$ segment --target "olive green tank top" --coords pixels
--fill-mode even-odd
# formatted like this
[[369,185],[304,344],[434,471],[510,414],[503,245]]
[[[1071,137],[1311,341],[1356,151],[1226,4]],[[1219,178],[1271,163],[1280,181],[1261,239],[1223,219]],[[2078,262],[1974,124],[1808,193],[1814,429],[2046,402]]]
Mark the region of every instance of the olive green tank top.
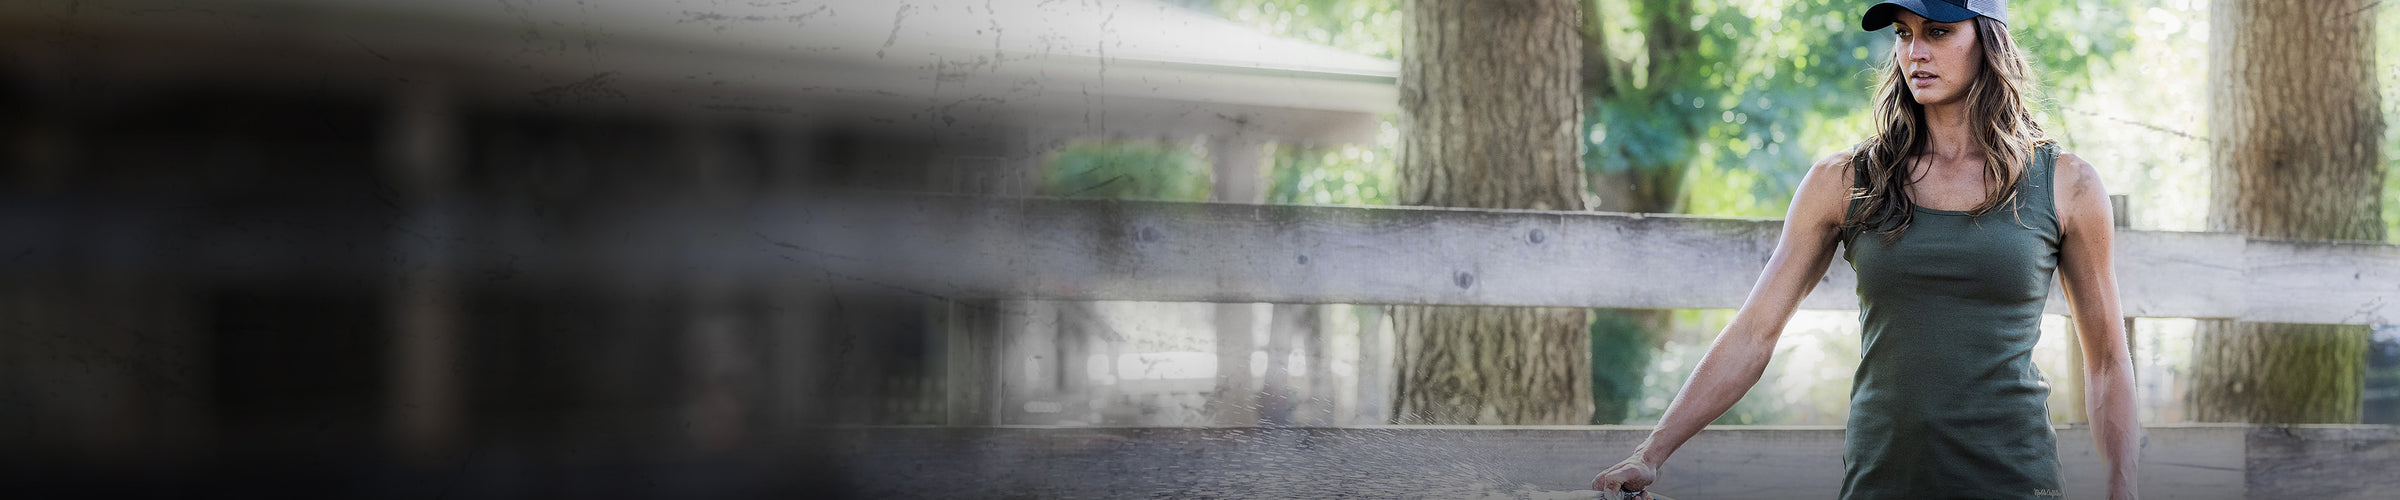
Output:
[[[1898,240],[1887,244],[1880,233],[1852,230],[1843,234],[1844,256],[1856,271],[1862,331],[1862,360],[1855,374],[1845,442],[1844,499],[2008,498],[2051,499],[2062,495],[2054,434],[2046,404],[2049,388],[2031,359],[2062,241],[2051,188],[2057,146],[2046,144],[2036,149],[2017,186],[2015,201],[1976,217],[1960,212],[1914,207],[1913,222]],[[1850,202],[1853,215],[1865,208],[1862,200]],[[1855,166],[1863,187],[1864,163]]]

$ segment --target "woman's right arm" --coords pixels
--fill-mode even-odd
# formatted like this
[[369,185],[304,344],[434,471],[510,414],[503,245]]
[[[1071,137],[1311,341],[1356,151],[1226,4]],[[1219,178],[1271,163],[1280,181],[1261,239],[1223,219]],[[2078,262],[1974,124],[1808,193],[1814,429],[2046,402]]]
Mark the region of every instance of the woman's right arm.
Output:
[[1812,167],[1797,190],[1776,247],[1761,276],[1727,328],[1720,333],[1650,435],[1629,457],[1599,474],[1592,486],[1598,491],[1645,490],[1656,477],[1656,470],[1677,448],[1725,412],[1758,381],[1789,318],[1826,272],[1839,240],[1841,220],[1847,208],[1852,173],[1849,151],[1822,158]]

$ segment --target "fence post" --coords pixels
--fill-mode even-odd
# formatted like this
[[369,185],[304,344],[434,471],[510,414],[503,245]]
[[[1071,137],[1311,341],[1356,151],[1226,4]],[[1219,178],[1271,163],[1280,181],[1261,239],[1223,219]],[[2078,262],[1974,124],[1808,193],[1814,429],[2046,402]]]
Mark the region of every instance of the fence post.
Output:
[[[1256,322],[1263,304],[1225,303],[1216,305],[1215,320],[1217,358],[1215,391],[1210,401],[1214,424],[1222,426],[1254,426],[1258,418],[1257,383],[1250,374],[1251,353],[1257,349],[1255,338]],[[1209,146],[1214,184],[1211,197],[1213,201],[1236,203],[1263,203],[1264,197],[1261,147],[1265,144],[1259,137],[1246,133],[1240,119],[1231,130],[1211,137]]]
[[1000,381],[1008,374],[1001,372],[997,314],[998,302],[986,300],[950,300],[941,302],[948,310],[942,316],[943,351],[946,366],[943,372],[946,404],[944,422],[951,426],[991,426],[1000,424]]
[[1353,413],[1348,423],[1359,425],[1377,425],[1390,423],[1389,412],[1391,408],[1390,373],[1392,347],[1388,346],[1392,336],[1385,333],[1389,308],[1383,305],[1362,305],[1366,310],[1365,314],[1352,313],[1361,318],[1357,332],[1359,350],[1357,374],[1354,380]]
[[395,246],[409,256],[385,296],[390,321],[389,382],[389,441],[411,459],[431,459],[451,451],[463,425],[459,373],[456,367],[461,349],[458,332],[460,308],[451,243],[461,221],[443,207],[453,191],[458,137],[453,99],[438,79],[420,77],[420,82],[394,90],[380,152],[383,176],[390,179],[405,204],[405,221],[392,235]]

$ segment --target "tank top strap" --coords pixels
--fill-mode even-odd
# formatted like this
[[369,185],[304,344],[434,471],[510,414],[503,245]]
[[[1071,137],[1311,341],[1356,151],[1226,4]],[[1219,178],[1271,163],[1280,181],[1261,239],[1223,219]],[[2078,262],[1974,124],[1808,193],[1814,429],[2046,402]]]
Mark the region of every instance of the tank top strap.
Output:
[[2053,185],[2055,177],[2054,170],[2059,151],[2058,143],[2052,142],[2037,146],[2029,159],[2024,176],[2019,183],[2019,197],[2025,201],[2024,207],[2038,210],[2055,216],[2055,190]]

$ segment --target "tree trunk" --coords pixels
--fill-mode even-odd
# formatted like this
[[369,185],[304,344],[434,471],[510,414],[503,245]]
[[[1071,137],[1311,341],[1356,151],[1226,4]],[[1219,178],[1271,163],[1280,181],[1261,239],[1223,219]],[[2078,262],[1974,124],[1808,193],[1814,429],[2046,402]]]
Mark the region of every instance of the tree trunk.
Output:
[[[2374,78],[2371,0],[2215,0],[2212,4],[2210,60],[2213,182],[2209,225],[2212,230],[2237,231],[2253,237],[2381,241],[2385,237],[2380,215],[2380,105]],[[2266,324],[2205,321],[2198,332],[2190,403],[2195,420],[2267,423],[2353,423],[2358,421],[2367,331],[2359,326]]]
[[[1581,119],[1579,5],[1576,0],[1410,0],[1406,6],[1401,79],[1401,125],[1405,138],[1400,165],[1402,203],[1411,205],[1558,210],[1585,209],[1578,146]],[[1398,341],[1398,383],[1394,421],[1401,423],[1448,424],[1583,424],[1591,415],[1586,312],[1573,308],[1403,307],[1393,311]],[[1462,288],[1509,285],[1479,282],[1471,265],[1439,270]]]
[[2198,332],[2189,402],[2194,422],[2308,423],[2358,423],[2368,341],[2364,326],[2260,323],[2205,320]]

